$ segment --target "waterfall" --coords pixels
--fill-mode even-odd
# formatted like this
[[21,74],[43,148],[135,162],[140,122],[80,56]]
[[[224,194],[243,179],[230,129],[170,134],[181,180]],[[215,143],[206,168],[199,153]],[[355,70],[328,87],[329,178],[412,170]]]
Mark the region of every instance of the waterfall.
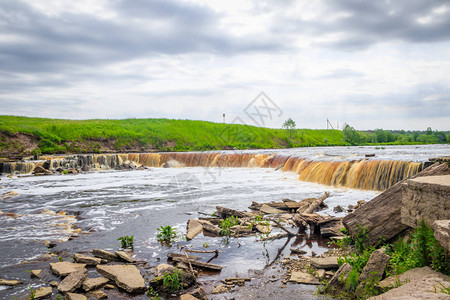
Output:
[[[327,185],[368,190],[384,190],[401,180],[412,176],[418,173],[422,167],[421,163],[406,161],[382,160],[328,161],[312,161],[298,156],[239,153],[199,152],[189,152],[187,153],[163,153],[99,154],[83,154],[54,157],[44,156],[40,159],[45,159],[44,166],[52,170],[59,168],[82,168],[87,166],[91,170],[107,170],[116,168],[126,161],[133,161],[140,165],[151,167],[162,167],[170,162],[179,166],[192,167],[274,168],[282,167],[282,171],[293,172],[299,175],[299,180]],[[23,162],[5,162],[0,165],[0,173],[31,173],[35,166],[43,163]]]

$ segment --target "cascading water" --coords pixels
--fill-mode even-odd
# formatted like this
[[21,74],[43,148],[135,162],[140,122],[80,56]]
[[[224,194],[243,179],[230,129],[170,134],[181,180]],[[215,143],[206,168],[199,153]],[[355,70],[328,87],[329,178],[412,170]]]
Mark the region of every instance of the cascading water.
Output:
[[[242,153],[196,152],[189,153],[151,153],[75,155],[57,158],[47,157],[41,157],[47,159],[47,164],[50,169],[63,168],[80,168],[87,167],[91,170],[107,170],[116,168],[125,161],[132,161],[147,167],[161,167],[166,166],[175,167],[222,167],[245,168],[280,168],[284,171],[294,172],[299,175],[299,180],[340,187],[345,187],[358,189],[382,191],[405,178],[415,175],[421,170],[422,164],[417,162],[389,160],[368,160],[364,159],[349,161],[318,161],[310,160],[297,156],[268,154]],[[3,163],[3,173],[12,173],[17,171],[21,173],[31,173],[35,165],[31,162]],[[44,165],[43,161],[37,164]]]

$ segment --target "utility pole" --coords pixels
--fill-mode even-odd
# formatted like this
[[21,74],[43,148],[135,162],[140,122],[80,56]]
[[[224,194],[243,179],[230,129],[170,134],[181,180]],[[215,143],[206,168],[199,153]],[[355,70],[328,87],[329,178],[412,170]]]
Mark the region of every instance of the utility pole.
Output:
[[225,116],[226,116],[224,112],[223,114],[223,122],[225,125]]
[[328,119],[327,117],[327,129],[329,129],[329,125],[333,130],[334,128]]

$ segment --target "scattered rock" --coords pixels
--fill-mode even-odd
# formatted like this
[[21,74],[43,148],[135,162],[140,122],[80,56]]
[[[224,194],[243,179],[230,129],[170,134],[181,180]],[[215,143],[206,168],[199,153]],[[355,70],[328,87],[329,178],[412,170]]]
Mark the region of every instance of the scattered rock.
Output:
[[50,284],[52,287],[56,287],[60,284],[56,281],[51,281]]
[[13,286],[14,286],[18,285],[22,283],[22,281],[15,280],[1,279],[0,280],[0,285]]
[[262,212],[266,214],[282,214],[286,213],[285,211],[275,208],[266,204],[263,204],[260,210]]
[[104,287],[104,289],[115,289],[115,286],[111,284],[106,284]]
[[64,299],[67,300],[87,300],[89,299],[85,296],[80,294],[72,293],[67,293]]
[[195,297],[188,293],[184,294],[180,296],[180,300],[199,300],[199,299]]
[[202,232],[203,228],[203,225],[199,221],[194,219],[190,219],[187,224],[187,231],[186,238],[189,240],[193,239],[193,238],[201,232]]
[[50,268],[53,273],[59,276],[63,277],[68,275],[73,272],[75,272],[79,270],[85,269],[86,265],[85,264],[81,264],[68,262],[57,262],[55,263],[50,263]]
[[257,230],[261,233],[265,234],[269,234],[272,230],[273,229],[272,226],[268,225],[257,225],[255,226]]
[[319,269],[336,269],[339,267],[337,261],[338,257],[333,256],[333,257],[313,258],[310,259],[311,265],[316,268]]
[[196,289],[189,293],[193,296],[199,299],[206,300],[207,300],[207,295],[204,289],[200,287]]
[[445,249],[449,252],[450,252],[450,220],[435,220],[433,224],[434,236]]
[[340,205],[339,205],[333,208],[333,210],[334,212],[339,213],[344,211],[345,209]]
[[109,260],[115,260],[117,259],[116,255],[108,251],[99,249],[93,249],[93,251],[92,252],[95,257],[97,257]]
[[308,252],[299,248],[290,248],[290,250],[292,253],[299,254],[305,254]]
[[132,265],[97,265],[96,270],[102,275],[114,281],[117,286],[121,288],[130,293],[141,293],[145,292],[145,283],[143,278],[139,270],[136,266]]
[[102,263],[102,259],[101,258],[93,257],[88,256],[77,253],[73,257],[76,262],[92,266],[94,266]]
[[100,300],[109,298],[108,297],[108,295],[104,292],[100,290],[94,290],[96,291],[92,291],[88,293],[87,292],[87,296],[91,299]]
[[170,273],[171,275],[175,269],[175,267],[171,265],[163,263],[164,264],[159,264],[156,268],[156,276],[159,277],[163,276],[166,273]]
[[52,293],[52,287],[41,287],[35,291],[35,294],[34,299],[38,299],[47,297],[51,295]]
[[228,291],[227,287],[223,284],[220,284],[218,285],[213,289],[211,293],[214,294],[226,293]]
[[299,271],[293,271],[289,280],[289,281],[298,283],[307,284],[311,284],[318,285],[319,283],[319,281],[313,276],[307,273]]
[[88,291],[99,288],[109,282],[109,279],[104,277],[98,277],[96,278],[87,278],[83,281],[82,286],[82,287],[84,291]]
[[58,291],[62,292],[63,293],[73,292],[74,291],[81,286],[84,280],[87,276],[87,270],[85,269],[81,269],[79,270],[71,273],[61,281],[61,282],[58,286]]
[[128,255],[129,254],[124,251],[117,251],[113,252],[115,253],[117,257],[127,262],[132,263],[134,262],[133,258]]
[[363,269],[359,278],[360,282],[363,282],[370,277],[375,276],[380,279],[381,279],[384,273],[384,271],[390,259],[390,256],[384,253],[386,249],[382,248],[381,248],[374,251],[369,258],[369,259],[366,265]]
[[39,276],[42,272],[42,270],[32,270],[30,271],[30,275],[33,279],[33,277],[38,278],[39,278]]
[[53,174],[52,172],[46,169],[41,166],[36,166],[33,171],[32,173],[36,174],[37,175],[49,175]]
[[321,278],[325,277],[326,271],[323,269],[318,269],[316,272],[318,277]]

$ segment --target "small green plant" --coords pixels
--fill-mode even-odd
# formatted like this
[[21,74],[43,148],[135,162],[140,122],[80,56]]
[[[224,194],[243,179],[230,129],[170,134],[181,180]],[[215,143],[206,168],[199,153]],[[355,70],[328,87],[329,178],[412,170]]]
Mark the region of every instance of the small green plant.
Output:
[[231,230],[229,230],[229,228],[235,225],[238,225],[239,223],[238,217],[232,216],[228,218],[222,221],[221,221],[220,225],[221,231],[220,230],[220,235],[224,236],[228,236],[231,234]]
[[203,245],[204,248],[208,248],[209,246],[209,244],[205,242]]
[[68,170],[63,170],[63,172],[61,172],[65,175],[68,175]]
[[172,274],[168,273],[165,273],[163,277],[163,285],[168,289],[171,291],[177,291],[181,289],[182,287],[180,280],[181,272],[176,268],[175,268]]
[[63,262],[63,258],[60,256],[59,255],[58,260],[61,262]]
[[355,243],[355,247],[358,252],[361,253],[367,248],[366,244],[369,238],[367,234],[367,230],[366,227],[358,225],[357,224],[356,229],[357,233],[354,241]]
[[124,249],[129,248],[133,248],[134,244],[134,235],[130,236],[126,235],[122,237],[120,237],[116,240],[121,241],[121,247]]
[[376,276],[377,272],[372,272],[369,274],[373,276],[371,276],[363,282],[364,288],[364,297],[367,298],[368,298],[379,295],[382,291],[378,286],[380,279]]
[[64,296],[60,294],[57,294],[55,300],[63,300],[64,298]]
[[353,242],[348,232],[345,228],[343,228],[339,231],[342,232],[344,235],[345,236],[341,239],[333,239],[333,237],[329,243],[331,245],[335,245],[341,249],[345,249]]
[[173,239],[175,239],[177,235],[177,233],[176,229],[169,225],[165,226],[162,226],[156,230],[158,231],[157,238],[161,243],[171,243]]
[[150,286],[146,293],[146,295],[152,299],[153,300],[160,300],[161,298],[158,293],[158,292],[154,290],[152,286]]
[[28,287],[30,290],[30,300],[34,300],[35,298],[35,291],[29,284]]

